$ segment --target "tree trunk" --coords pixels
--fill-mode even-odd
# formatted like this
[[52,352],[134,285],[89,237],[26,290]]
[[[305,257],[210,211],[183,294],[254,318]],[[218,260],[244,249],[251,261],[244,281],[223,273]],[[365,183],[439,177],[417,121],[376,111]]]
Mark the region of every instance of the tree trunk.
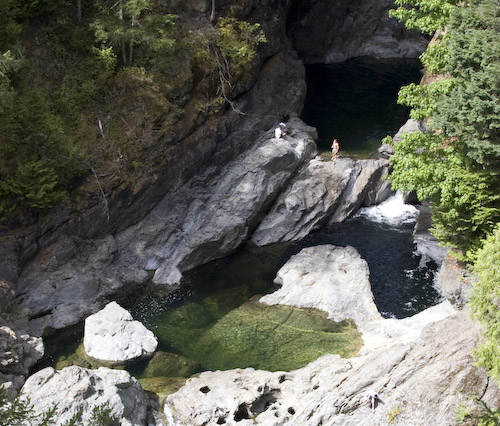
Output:
[[77,22],[80,23],[82,19],[82,11],[81,0],[76,0],[77,8]]
[[215,0],[212,0],[211,5],[212,5],[210,18],[210,22],[213,23],[215,19]]

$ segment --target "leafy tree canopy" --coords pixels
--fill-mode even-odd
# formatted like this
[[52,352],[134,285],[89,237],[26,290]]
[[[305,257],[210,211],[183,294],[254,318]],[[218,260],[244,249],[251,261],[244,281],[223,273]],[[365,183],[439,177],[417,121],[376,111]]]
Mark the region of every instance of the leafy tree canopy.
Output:
[[408,29],[416,29],[431,35],[438,30],[443,30],[448,23],[450,15],[455,5],[459,4],[459,0],[395,0],[395,4],[400,7],[390,11],[390,16],[394,17],[401,21],[403,21]]
[[[493,228],[500,218],[500,201],[498,195],[500,186],[499,167],[500,141],[498,131],[499,125],[500,83],[499,76],[500,40],[498,33],[500,22],[500,2],[496,0],[482,0],[468,6],[461,3],[451,9],[447,6],[442,10],[448,21],[439,20],[435,22],[448,22],[446,34],[441,37],[437,44],[429,47],[432,52],[421,57],[433,71],[442,71],[446,75],[427,78],[430,83],[419,85],[410,85],[400,90],[399,101],[411,107],[411,117],[418,120],[425,120],[430,131],[425,134],[407,135],[401,144],[395,146],[395,154],[391,161],[394,166],[391,181],[396,189],[415,190],[420,199],[429,198],[433,212],[434,233],[443,244],[459,250],[464,259],[472,259],[482,240]],[[425,10],[424,2],[418,2],[419,14]]]

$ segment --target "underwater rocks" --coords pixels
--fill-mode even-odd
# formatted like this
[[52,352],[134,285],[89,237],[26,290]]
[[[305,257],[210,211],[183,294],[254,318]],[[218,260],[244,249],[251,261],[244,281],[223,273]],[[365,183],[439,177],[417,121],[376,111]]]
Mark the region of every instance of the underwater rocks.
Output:
[[56,411],[55,418],[58,425],[68,424],[74,415],[78,413],[82,414],[82,424],[89,424],[94,408],[103,407],[110,410],[110,415],[114,420],[112,424],[119,424],[123,426],[134,426],[155,424],[150,421],[154,403],[138,383],[128,372],[121,370],[115,370],[103,367],[93,370],[73,366],[57,371],[49,367],[32,375],[23,386],[21,393],[22,398],[28,398],[36,414],[42,414],[55,407]]
[[[269,426],[287,425],[302,426],[330,425],[357,426],[387,425],[390,417],[401,426],[440,425],[455,424],[457,409],[460,404],[479,410],[479,405],[471,395],[482,396],[482,400],[493,407],[500,402],[498,384],[489,381],[485,372],[474,365],[471,352],[478,335],[477,325],[463,312],[426,327],[419,341],[408,344],[396,343],[355,358],[343,359],[336,355],[326,355],[298,370],[287,372],[270,372],[251,368],[201,373],[198,377],[190,379],[179,391],[167,397],[163,408],[171,426],[185,423],[193,425],[215,425],[219,424],[249,426],[257,423]],[[373,412],[364,402],[366,392],[371,389],[379,393],[381,401]]]
[[86,318],[85,322],[83,342],[87,355],[95,359],[103,361],[124,362],[138,359],[150,356],[155,352],[158,342],[154,334],[139,322],[134,320],[129,312],[122,308],[116,302],[112,302],[100,311]]

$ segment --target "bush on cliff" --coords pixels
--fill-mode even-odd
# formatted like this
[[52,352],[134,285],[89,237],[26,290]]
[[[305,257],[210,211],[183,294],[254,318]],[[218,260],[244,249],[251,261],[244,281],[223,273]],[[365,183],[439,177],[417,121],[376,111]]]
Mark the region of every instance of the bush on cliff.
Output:
[[156,161],[159,153],[168,158],[170,148],[211,115],[223,112],[232,102],[237,90],[242,91],[252,79],[257,47],[265,38],[260,26],[231,17],[222,17],[213,25],[209,16],[195,11],[189,1],[175,7],[177,14],[168,13],[173,2],[154,0],[104,0],[71,2],[64,0],[26,2],[22,0],[7,0],[0,3],[0,126],[3,130],[0,136],[0,222],[8,223],[17,217],[33,218],[72,196],[71,191],[87,176],[91,177],[79,193],[79,198],[93,199],[100,192],[94,178],[99,178],[104,192],[108,193],[125,182],[134,182],[153,155]]

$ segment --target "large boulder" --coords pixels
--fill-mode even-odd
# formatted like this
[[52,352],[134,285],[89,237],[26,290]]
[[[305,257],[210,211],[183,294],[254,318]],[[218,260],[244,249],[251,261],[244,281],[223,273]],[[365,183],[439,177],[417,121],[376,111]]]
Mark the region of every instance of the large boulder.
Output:
[[0,383],[2,387],[16,391],[21,387],[29,373],[30,368],[34,366],[42,357],[44,353],[44,348],[42,338],[34,336],[24,331],[15,330],[5,324],[0,327]]
[[260,223],[251,238],[254,243],[261,246],[283,241],[299,240],[313,230],[318,228],[328,220],[336,222],[340,222],[350,216],[361,206],[367,206],[379,203],[391,194],[389,183],[383,179],[389,173],[389,163],[385,160],[366,160],[356,161],[346,158],[339,158],[334,162],[330,161],[326,162],[314,157],[299,173],[277,199],[267,215]]
[[121,307],[115,302],[111,302],[104,308],[100,311],[86,318],[85,322],[83,342],[87,355],[98,360],[105,361],[118,362],[116,363],[131,361],[150,356],[154,353],[157,347],[158,343],[157,339],[152,332],[139,322],[134,320],[129,312]]
[[279,270],[275,282],[282,287],[275,292],[260,298],[260,302],[271,305],[278,304],[294,306],[305,308],[315,308],[327,312],[330,319],[337,321],[348,319],[354,320],[359,327],[370,321],[382,319],[374,302],[369,279],[369,269],[366,262],[353,247],[337,247],[330,244],[303,248],[297,255],[292,256],[288,262]]
[[57,426],[66,424],[76,413],[81,413],[83,424],[87,424],[95,407],[100,407],[110,409],[110,415],[113,419],[113,424],[124,426],[144,426],[149,425],[154,404],[138,383],[128,372],[121,370],[115,370],[102,367],[96,370],[90,370],[73,366],[57,371],[49,367],[32,375],[23,386],[21,394],[22,398],[28,398],[36,414],[42,414],[55,407],[56,411],[55,418]]
[[349,319],[354,320],[363,337],[362,353],[381,347],[396,341],[405,343],[416,341],[425,327],[429,324],[443,319],[454,314],[455,310],[449,302],[444,302],[414,316],[400,320],[382,318],[374,302],[369,279],[369,270],[366,262],[353,247],[338,247],[331,245],[320,245],[303,249],[295,255],[279,270],[275,282],[282,286],[277,292],[261,297],[259,302],[272,305],[277,304],[306,308],[315,308],[326,312],[329,318],[338,321]]
[[[257,423],[269,426],[287,425],[314,426],[319,424],[338,425],[381,426],[393,422],[401,426],[448,425],[456,424],[457,409],[461,406],[470,407],[470,413],[481,410],[473,395],[482,396],[482,401],[495,408],[500,401],[498,385],[489,380],[485,371],[476,367],[471,352],[478,339],[478,327],[464,312],[428,326],[417,342],[407,344],[395,343],[355,358],[343,359],[336,355],[327,355],[301,369],[289,372],[269,372],[250,368],[213,372],[205,372],[190,380],[177,392],[166,398],[164,411],[171,424],[212,425],[222,424],[243,426]],[[365,394],[371,390],[378,392],[381,400],[372,414],[368,405],[364,404]]]

